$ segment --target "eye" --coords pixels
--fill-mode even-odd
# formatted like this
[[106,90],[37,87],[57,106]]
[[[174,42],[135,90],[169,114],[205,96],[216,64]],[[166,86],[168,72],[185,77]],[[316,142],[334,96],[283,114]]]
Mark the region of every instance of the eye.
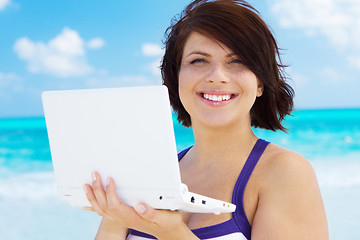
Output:
[[198,58],[200,59],[195,59],[190,62],[190,64],[203,63],[207,62],[206,61],[205,59]]
[[238,59],[234,58],[236,59],[233,59],[229,62],[232,63],[239,64],[243,64],[242,60]]

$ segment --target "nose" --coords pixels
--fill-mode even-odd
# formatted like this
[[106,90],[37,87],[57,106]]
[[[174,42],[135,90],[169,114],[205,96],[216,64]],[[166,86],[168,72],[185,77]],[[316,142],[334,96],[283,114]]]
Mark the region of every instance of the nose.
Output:
[[208,72],[206,76],[206,81],[210,83],[228,83],[229,81],[225,67],[221,64],[220,63],[218,64],[214,64],[210,67]]

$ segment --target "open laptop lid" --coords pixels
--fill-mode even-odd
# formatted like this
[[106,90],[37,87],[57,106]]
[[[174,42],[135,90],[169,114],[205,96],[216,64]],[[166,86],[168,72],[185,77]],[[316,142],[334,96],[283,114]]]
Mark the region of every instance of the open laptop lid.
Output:
[[[175,157],[177,161],[175,138],[173,129],[171,111],[167,88],[163,86],[152,86],[150,87],[137,87],[102,89],[51,91],[43,92],[42,97],[55,175],[59,193],[62,197],[73,205],[86,205],[87,201],[82,189],[83,183],[91,183],[90,173],[96,169],[104,179],[108,176],[114,177],[117,187],[132,195],[131,191],[142,189],[152,192],[167,190],[171,192],[178,191],[181,183],[178,162],[170,159]],[[170,174],[157,174],[160,172]],[[77,194],[82,196],[73,197]],[[147,176],[146,180],[142,176]]]

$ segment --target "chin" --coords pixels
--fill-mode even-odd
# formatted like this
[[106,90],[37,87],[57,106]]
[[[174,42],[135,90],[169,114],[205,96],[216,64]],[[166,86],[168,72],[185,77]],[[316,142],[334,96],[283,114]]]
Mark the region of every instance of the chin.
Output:
[[219,129],[224,128],[230,128],[238,126],[239,120],[227,119],[215,117],[210,117],[208,118],[201,120],[203,121],[198,121],[198,124],[206,127],[209,128]]

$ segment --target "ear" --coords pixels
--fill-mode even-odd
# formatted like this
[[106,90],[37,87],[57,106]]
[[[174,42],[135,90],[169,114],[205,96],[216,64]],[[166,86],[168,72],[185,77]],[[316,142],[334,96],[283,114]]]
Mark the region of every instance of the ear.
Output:
[[262,84],[259,80],[258,82],[257,95],[255,96],[260,97],[261,97],[263,93],[264,89],[264,87],[263,82]]

